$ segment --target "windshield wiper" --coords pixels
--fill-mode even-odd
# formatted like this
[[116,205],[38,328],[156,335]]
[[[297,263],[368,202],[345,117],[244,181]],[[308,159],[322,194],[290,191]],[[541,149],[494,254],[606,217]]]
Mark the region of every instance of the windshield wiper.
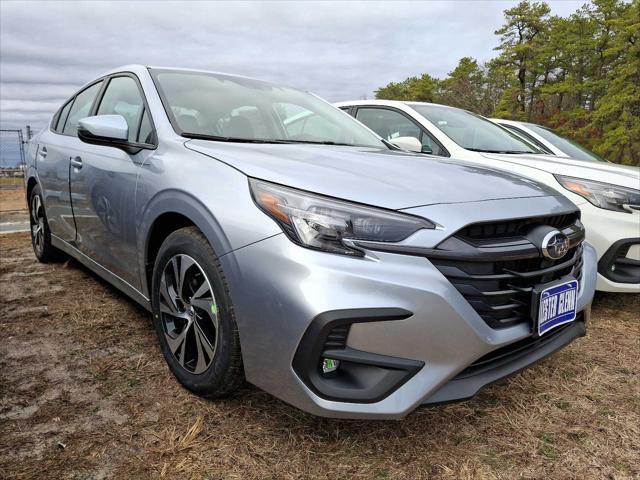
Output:
[[470,151],[486,153],[503,154],[533,154],[537,152],[528,151],[524,151],[502,150],[493,150],[485,149],[469,148],[465,148]]
[[275,144],[310,144],[321,145],[344,146],[362,146],[353,144],[329,141],[290,140],[282,139],[254,139],[246,138],[221,136],[196,133],[184,132],[180,135],[187,138],[226,142],[243,143]]
[[186,132],[183,132],[181,135],[188,138],[197,139],[228,142],[237,143],[249,143],[272,144],[270,143],[279,144],[289,144],[294,142],[286,140],[270,139],[255,139],[235,137],[229,137],[212,135]]
[[286,142],[291,143],[309,144],[324,145],[346,146],[357,146],[357,145],[346,143],[337,142],[331,141],[320,141],[300,140],[289,140]]

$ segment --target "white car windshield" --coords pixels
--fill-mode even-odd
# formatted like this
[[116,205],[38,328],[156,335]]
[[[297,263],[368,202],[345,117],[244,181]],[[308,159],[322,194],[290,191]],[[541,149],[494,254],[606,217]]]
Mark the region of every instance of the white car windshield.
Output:
[[312,94],[262,81],[228,75],[199,72],[153,69],[151,72],[166,110],[176,131],[186,137],[228,141],[260,143],[302,143],[357,146],[386,148],[382,140],[348,115]]
[[495,153],[522,154],[529,153],[537,154],[541,152],[537,148],[503,128],[486,119],[467,111],[455,108],[436,105],[408,104],[415,110],[423,116],[461,147],[473,151]]
[[542,137],[570,157],[579,160],[596,161],[607,162],[605,160],[594,153],[568,139],[561,136],[549,129],[535,124],[525,123],[528,128]]

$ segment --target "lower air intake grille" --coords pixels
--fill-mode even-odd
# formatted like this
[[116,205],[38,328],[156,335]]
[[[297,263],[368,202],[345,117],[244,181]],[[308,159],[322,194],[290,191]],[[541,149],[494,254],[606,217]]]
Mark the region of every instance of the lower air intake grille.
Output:
[[574,325],[574,323],[584,321],[583,314],[578,314],[575,321],[558,327],[541,337],[535,337],[531,336],[519,341],[500,348],[489,353],[477,360],[466,368],[455,377],[457,379],[463,378],[479,374],[483,372],[512,362],[515,358],[526,355],[542,347]]

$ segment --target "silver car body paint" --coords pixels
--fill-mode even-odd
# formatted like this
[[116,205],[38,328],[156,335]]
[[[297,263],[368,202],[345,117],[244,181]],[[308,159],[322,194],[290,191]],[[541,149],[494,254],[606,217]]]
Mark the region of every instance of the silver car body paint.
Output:
[[[147,67],[132,64],[105,74],[127,73],[136,77],[144,93],[158,139],[157,148],[130,154],[117,148],[85,144],[74,136],[60,135],[47,128],[31,140],[26,178],[40,185],[55,245],[69,253],[149,309],[146,253],[153,223],[164,214],[177,213],[187,217],[203,232],[221,261],[236,312],[246,376],[251,383],[304,410],[323,416],[357,418],[401,418],[422,403],[467,397],[483,386],[447,387],[454,375],[488,352],[531,336],[530,328],[523,324],[501,329],[490,328],[440,271],[424,257],[371,251],[362,259],[305,249],[288,240],[278,225],[254,205],[247,179],[251,177],[369,205],[404,211],[429,219],[439,227],[420,231],[401,243],[414,247],[431,249],[463,227],[472,223],[562,214],[576,211],[575,205],[552,189],[515,175],[449,159],[436,160],[384,149],[314,145],[235,144],[182,138],[173,129]],[[389,395],[371,404],[324,399],[309,388],[292,367],[294,355],[313,319],[324,312],[345,309],[373,309],[386,307],[407,309],[413,315],[403,320],[353,324],[346,345],[359,350],[425,362],[419,372]],[[594,250],[584,242],[582,279],[577,306],[587,317],[595,286],[596,264]],[[82,168],[74,168],[71,160],[81,156]]]

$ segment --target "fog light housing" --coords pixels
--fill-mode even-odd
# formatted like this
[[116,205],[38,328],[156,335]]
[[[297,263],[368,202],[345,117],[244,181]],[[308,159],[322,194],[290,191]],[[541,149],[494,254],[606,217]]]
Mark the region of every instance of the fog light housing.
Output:
[[329,358],[323,358],[322,363],[322,372],[325,376],[326,375],[333,373],[337,371],[340,364],[340,361]]

